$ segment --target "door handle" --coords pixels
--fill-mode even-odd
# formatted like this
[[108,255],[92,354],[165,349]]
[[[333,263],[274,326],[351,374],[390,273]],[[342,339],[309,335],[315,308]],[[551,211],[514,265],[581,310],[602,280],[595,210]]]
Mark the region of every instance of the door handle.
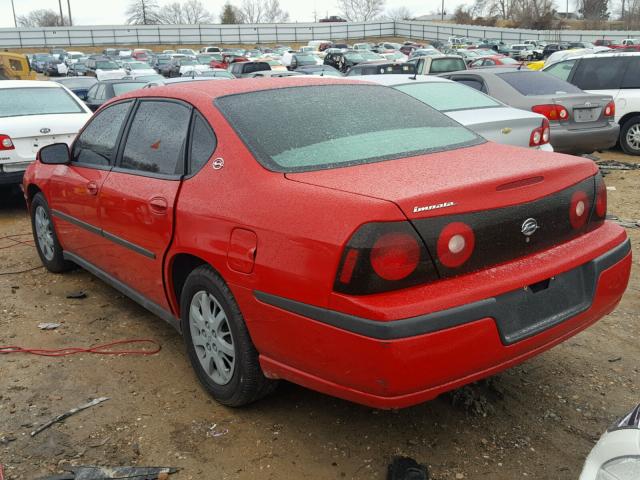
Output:
[[149,202],[150,209],[153,213],[160,214],[166,214],[168,207],[168,203],[166,199],[162,197],[153,197]]
[[87,183],[86,187],[87,191],[90,195],[97,195],[99,188],[98,190],[98,186],[95,182],[91,181],[92,182]]

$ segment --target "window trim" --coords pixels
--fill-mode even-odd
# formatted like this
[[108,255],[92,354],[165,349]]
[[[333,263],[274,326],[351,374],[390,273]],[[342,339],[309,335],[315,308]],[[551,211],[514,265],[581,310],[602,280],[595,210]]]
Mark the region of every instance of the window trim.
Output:
[[[215,155],[219,145],[219,141],[214,129],[210,123],[202,113],[194,107],[191,115],[188,136],[188,141],[185,168],[183,179],[190,179],[202,171],[209,162]],[[198,115],[210,131],[215,141],[215,146],[209,158],[195,171],[191,171],[191,158],[193,138],[193,132],[195,128],[195,121]]]
[[[122,140],[122,136],[124,129],[128,123],[130,117],[135,103],[135,99],[124,99],[111,104],[96,114],[95,113],[76,136],[71,146],[70,151],[71,157],[70,166],[95,169],[100,170],[109,170],[113,169],[120,147]],[[110,158],[109,159],[109,166],[78,162],[73,159],[73,154],[77,141],[87,128],[92,124],[95,119],[107,109],[125,103],[131,104],[118,133],[114,147]]]
[[[125,124],[125,129],[121,133],[120,140],[115,161],[112,171],[116,172],[145,177],[177,181],[181,181],[186,174],[186,166],[187,150],[191,141],[190,134],[194,107],[190,104],[181,100],[159,97],[139,97],[135,99],[135,103]],[[183,173],[179,174],[167,174],[151,172],[122,167],[121,164],[123,154],[133,121],[141,103],[150,102],[173,103],[185,106],[189,109],[189,125],[187,129],[187,136],[185,144],[185,148],[182,154]]]

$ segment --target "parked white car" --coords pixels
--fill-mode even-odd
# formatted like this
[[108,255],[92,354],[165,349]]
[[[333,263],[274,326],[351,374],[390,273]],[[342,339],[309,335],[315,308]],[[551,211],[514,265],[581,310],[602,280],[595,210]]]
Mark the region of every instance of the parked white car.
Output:
[[498,143],[548,151],[554,151],[549,142],[550,132],[548,120],[539,114],[511,107],[470,87],[443,78],[423,75],[385,74],[381,75],[350,76],[349,79],[368,81],[391,87],[401,91],[440,111],[459,123],[474,131],[488,140]]
[[640,404],[628,414],[608,429],[602,436],[587,458],[579,480],[635,480],[640,479]]
[[0,83],[0,184],[17,184],[21,182],[23,174],[28,165],[35,160],[38,150],[46,145],[63,142],[70,144],[92,114],[86,105],[67,88],[56,82],[44,81],[23,81],[5,80]]
[[143,76],[154,75],[157,73],[151,66],[144,62],[139,62],[128,62],[124,64],[124,69],[128,76],[134,79]]
[[65,61],[67,65],[69,65],[77,63],[79,59],[84,57],[86,55],[82,52],[78,51],[68,51],[66,57]]
[[221,53],[222,51],[220,47],[214,46],[207,46],[200,49],[200,53]]
[[615,106],[615,120],[620,124],[620,132],[619,143],[625,153],[640,156],[640,52],[616,53],[612,52],[569,57],[556,63],[544,67],[543,71],[575,85],[586,92],[609,95],[614,98]]

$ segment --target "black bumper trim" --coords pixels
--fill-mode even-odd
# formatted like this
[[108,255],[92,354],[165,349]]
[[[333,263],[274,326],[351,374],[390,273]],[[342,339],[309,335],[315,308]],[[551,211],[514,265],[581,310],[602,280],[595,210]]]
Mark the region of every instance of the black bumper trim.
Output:
[[590,308],[600,273],[622,260],[631,250],[631,241],[627,240],[606,253],[566,273],[585,268],[592,280],[592,288],[587,290],[588,301],[527,328],[512,332],[506,331],[505,326],[510,320],[510,302],[513,296],[522,290],[517,290],[486,299],[440,311],[409,318],[385,322],[368,319],[304,303],[259,291],[254,291],[255,298],[264,303],[353,333],[380,340],[391,340],[411,337],[434,332],[472,322],[489,316],[495,320],[503,343],[508,345],[541,332],[566,320]]

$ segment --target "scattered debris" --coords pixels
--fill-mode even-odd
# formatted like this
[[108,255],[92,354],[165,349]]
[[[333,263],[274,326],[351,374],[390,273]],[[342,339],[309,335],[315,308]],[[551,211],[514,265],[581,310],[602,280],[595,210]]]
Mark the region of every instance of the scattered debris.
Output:
[[152,480],[160,480],[167,479],[170,474],[177,473],[178,469],[174,467],[133,467],[129,466],[117,467],[83,466],[74,466],[64,470],[70,473],[41,478],[40,480],[98,480],[121,479]]
[[4,478],[4,468],[2,464],[0,464],[0,480],[4,480],[5,476]]
[[87,294],[83,291],[75,291],[77,292],[72,292],[66,295],[66,298],[69,299],[83,299],[87,297]]
[[38,323],[38,328],[42,330],[54,330],[60,327],[62,325],[59,323],[40,323],[39,325]]
[[207,436],[210,437],[214,438],[223,436],[229,433],[229,430],[225,428],[216,431],[217,425],[218,424],[214,424],[208,429]]
[[110,399],[107,397],[101,397],[96,399],[95,399],[90,402],[75,408],[58,416],[42,425],[35,430],[30,433],[31,437],[33,437],[44,430],[61,421],[71,416],[84,410],[99,404]]
[[635,170],[640,169],[640,163],[635,163],[627,162],[612,160],[594,160],[598,166],[602,170]]
[[617,190],[615,186],[608,186],[605,188],[609,191],[615,191]]
[[388,480],[429,480],[429,474],[426,466],[418,463],[413,459],[409,457],[395,457],[388,468]]
[[16,441],[16,437],[7,436],[4,436],[0,437],[0,445],[7,445],[12,442]]
[[614,215],[607,215],[606,219],[614,222],[625,228],[640,228],[640,220],[621,219],[618,217]]
[[617,362],[623,359],[622,358],[620,355],[620,357],[617,357],[609,359],[608,358],[608,362],[612,363]]

